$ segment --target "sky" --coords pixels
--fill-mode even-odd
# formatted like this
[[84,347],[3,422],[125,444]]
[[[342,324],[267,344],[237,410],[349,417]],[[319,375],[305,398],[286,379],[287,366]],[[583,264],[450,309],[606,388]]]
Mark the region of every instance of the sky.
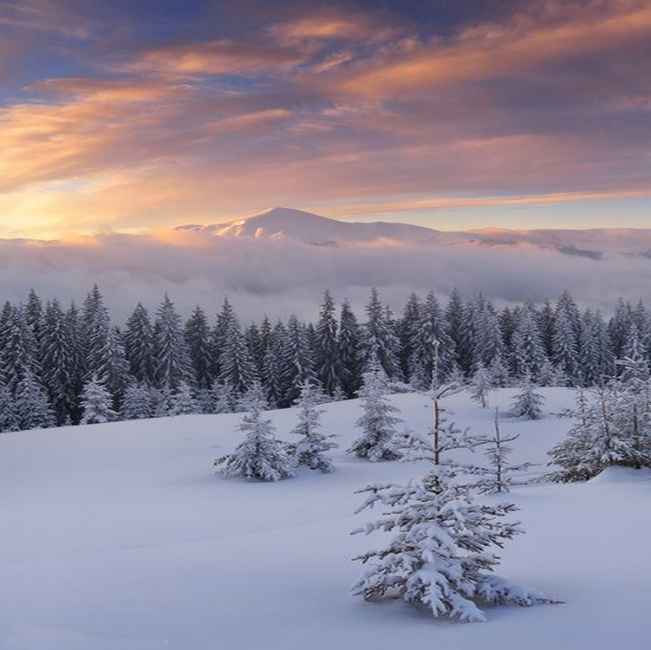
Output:
[[0,238],[72,239],[94,233],[140,234],[188,223],[217,223],[281,204],[342,219],[402,221],[446,229],[489,227],[651,227],[651,4],[646,0],[508,0],[451,2],[447,0],[376,0],[192,2],[187,0],[0,0]]

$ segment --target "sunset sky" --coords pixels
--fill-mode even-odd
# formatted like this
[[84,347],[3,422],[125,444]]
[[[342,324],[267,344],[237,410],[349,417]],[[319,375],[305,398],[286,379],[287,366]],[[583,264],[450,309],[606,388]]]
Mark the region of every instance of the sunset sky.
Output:
[[186,0],[0,0],[0,237],[50,238],[109,231],[137,233],[179,224],[220,222],[282,204],[340,218],[396,220],[447,229],[493,226],[532,227],[651,226],[651,2],[617,0],[453,2],[449,0],[291,1],[190,2]]

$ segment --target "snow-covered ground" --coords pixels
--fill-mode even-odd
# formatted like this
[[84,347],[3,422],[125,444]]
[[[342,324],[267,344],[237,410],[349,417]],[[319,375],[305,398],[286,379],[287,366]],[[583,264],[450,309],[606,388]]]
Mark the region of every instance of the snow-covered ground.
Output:
[[[613,469],[589,483],[569,486],[548,485],[520,488],[509,496],[523,508],[518,515],[528,531],[505,548],[499,574],[563,600],[567,604],[526,609],[491,608],[485,625],[438,621],[397,601],[371,605],[350,596],[349,589],[361,569],[350,560],[358,551],[377,545],[378,539],[348,534],[369,516],[352,514],[361,499],[352,493],[370,481],[405,480],[419,472],[418,465],[397,463],[370,464],[348,457],[344,452],[354,436],[359,404],[351,402],[328,405],[323,428],[338,435],[341,448],[335,452],[336,474],[301,473],[297,478],[271,485],[222,479],[214,474],[211,459],[231,449],[238,440],[237,415],[195,416],[0,435],[0,580],[3,596],[0,612],[0,649],[5,650],[274,650],[318,650],[428,648],[463,650],[473,648],[645,649],[651,634],[651,510],[651,472]],[[513,459],[546,463],[546,451],[565,435],[571,421],[549,414],[573,406],[573,393],[562,389],[547,389],[546,418],[535,423],[504,419],[503,433],[521,432]],[[492,414],[459,395],[448,402],[457,424],[490,434]],[[399,395],[394,398],[410,428],[426,427],[430,412],[426,399],[417,395]],[[295,424],[295,411],[273,412],[280,438]],[[506,390],[491,394],[493,405],[507,406],[512,392]]]

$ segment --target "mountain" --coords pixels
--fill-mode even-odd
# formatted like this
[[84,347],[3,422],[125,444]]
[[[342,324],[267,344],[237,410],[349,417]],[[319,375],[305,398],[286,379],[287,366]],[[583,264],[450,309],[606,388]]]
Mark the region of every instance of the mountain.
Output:
[[491,228],[466,231],[441,231],[418,225],[378,221],[368,222],[342,221],[291,208],[277,207],[252,216],[224,223],[204,226],[198,225],[179,226],[176,230],[197,232],[212,237],[227,237],[261,239],[286,239],[319,246],[343,246],[350,244],[381,242],[427,245],[494,247],[509,247],[528,246],[540,249],[553,250],[562,255],[598,261],[610,255],[651,258],[651,229],[538,229],[530,230]]
[[347,242],[368,242],[380,240],[395,240],[403,242],[435,242],[446,236],[444,233],[425,227],[407,224],[384,222],[353,222],[336,220],[296,209],[277,207],[249,217],[225,223],[205,226],[180,226],[178,230],[191,230],[216,236],[229,237],[245,237],[261,239],[273,239],[286,238],[317,245],[334,245]]

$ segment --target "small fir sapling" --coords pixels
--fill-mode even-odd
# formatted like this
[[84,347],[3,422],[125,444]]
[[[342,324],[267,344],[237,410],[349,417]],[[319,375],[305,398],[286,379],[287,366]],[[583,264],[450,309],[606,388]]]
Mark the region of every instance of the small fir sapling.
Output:
[[511,412],[514,417],[525,417],[531,420],[537,420],[543,418],[543,412],[542,407],[544,403],[544,398],[540,393],[536,391],[536,386],[532,381],[530,375],[526,374],[522,383],[519,392],[515,397]]
[[115,420],[117,416],[112,407],[112,397],[110,393],[103,383],[99,381],[95,375],[91,380],[84,385],[81,397],[82,414],[81,424],[95,424],[106,423]]
[[484,365],[480,363],[472,378],[471,387],[471,398],[479,403],[483,409],[488,407],[488,395],[493,386],[491,373]]
[[333,472],[334,468],[332,461],[326,454],[329,450],[336,448],[337,444],[333,442],[335,436],[331,434],[326,434],[322,432],[320,420],[324,410],[319,408],[319,404],[323,403],[323,393],[309,381],[304,381],[300,388],[300,394],[296,404],[298,408],[298,424],[291,433],[300,437],[298,441],[288,446],[288,451],[298,465],[305,466],[313,470],[319,470],[325,473]]
[[479,466],[472,468],[470,473],[480,477],[467,487],[478,490],[480,493],[497,494],[511,491],[509,487],[527,485],[531,482],[522,477],[522,473],[528,470],[533,465],[528,462],[516,465],[510,464],[508,459],[513,450],[509,444],[519,438],[519,434],[502,436],[499,417],[499,409],[495,409],[494,434],[490,437],[480,437],[477,444],[482,445],[484,453],[488,460],[488,466]]
[[354,441],[348,452],[362,458],[372,461],[396,460],[401,456],[397,448],[396,433],[396,427],[401,420],[394,415],[400,411],[388,401],[387,394],[387,381],[386,376],[375,359],[370,368],[363,376],[363,385],[359,392],[362,403],[363,415],[357,420],[356,424],[362,431],[361,436]]
[[276,481],[290,477],[294,474],[295,469],[293,461],[287,454],[282,443],[275,436],[275,431],[270,419],[266,418],[264,414],[267,404],[263,389],[256,380],[246,394],[246,402],[247,411],[240,422],[239,429],[244,435],[244,439],[233,453],[219,458],[215,462],[215,466],[221,467],[222,474],[226,477],[238,477],[250,480],[267,481]]

